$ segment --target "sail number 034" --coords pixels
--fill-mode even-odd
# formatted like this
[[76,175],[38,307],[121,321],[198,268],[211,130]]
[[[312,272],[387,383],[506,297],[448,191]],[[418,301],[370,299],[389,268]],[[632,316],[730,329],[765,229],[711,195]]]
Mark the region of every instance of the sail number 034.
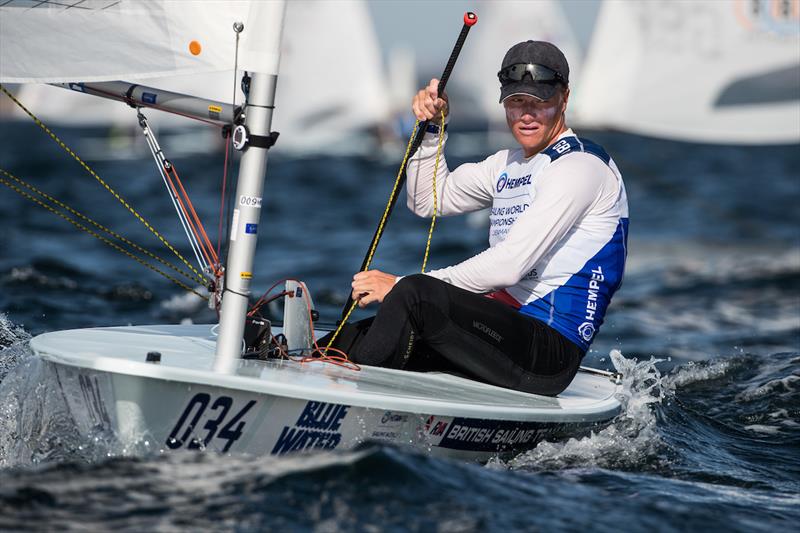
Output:
[[[232,413],[233,399],[227,396],[219,396],[212,404],[210,395],[206,393],[198,393],[189,402],[166,440],[166,445],[171,449],[178,449],[184,446],[188,449],[200,449],[208,447],[214,439],[225,442],[222,452],[228,452],[233,444],[242,436],[245,423],[242,419],[255,404],[256,400],[251,400],[242,408],[231,417]],[[205,423],[200,429],[199,425],[204,419]]]

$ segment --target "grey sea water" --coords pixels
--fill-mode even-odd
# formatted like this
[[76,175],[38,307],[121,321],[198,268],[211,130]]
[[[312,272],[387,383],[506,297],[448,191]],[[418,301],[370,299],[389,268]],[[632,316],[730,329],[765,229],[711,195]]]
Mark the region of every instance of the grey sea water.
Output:
[[[182,454],[132,456],[108,441],[79,438],[53,390],[53,378],[25,346],[30,336],[57,329],[92,326],[214,320],[212,312],[172,284],[1,186],[0,198],[0,530],[153,530],[473,531],[518,530],[682,531],[689,530],[766,531],[795,528],[800,516],[800,201],[800,151],[797,147],[735,147],[680,143],[607,132],[585,134],[606,147],[623,171],[630,199],[631,227],[627,276],[585,364],[625,372],[626,409],[611,426],[585,439],[543,444],[510,460],[494,460],[484,465],[428,458],[404,450],[371,445],[352,451],[275,458]],[[335,321],[388,195],[399,160],[396,156],[289,158],[277,147],[271,157],[257,257],[256,288],[263,289],[289,275],[307,281],[323,320]],[[64,152],[31,123],[0,123],[0,167],[156,251],[158,246],[145,229]],[[127,160],[90,160],[92,167],[188,256],[180,228],[151,161],[146,155]],[[400,202],[378,252],[375,267],[395,273],[414,273],[421,265],[428,223],[409,214]],[[223,156],[218,150],[210,154],[171,156],[215,241]],[[485,222],[478,216],[439,220],[431,249],[431,268],[452,264],[480,250],[487,238]],[[57,131],[75,147],[97,131]],[[448,157],[451,164],[488,155],[476,150]]]

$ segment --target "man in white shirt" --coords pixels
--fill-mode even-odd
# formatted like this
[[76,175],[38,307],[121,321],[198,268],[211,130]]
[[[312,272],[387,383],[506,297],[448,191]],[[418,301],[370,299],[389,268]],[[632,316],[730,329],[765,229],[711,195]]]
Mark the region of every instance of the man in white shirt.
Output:
[[[600,146],[576,136],[564,121],[569,94],[569,67],[560,49],[547,42],[527,41],[513,46],[505,55],[498,75],[508,126],[521,148],[500,151],[480,162],[463,164],[451,172],[442,157],[437,172],[437,214],[445,216],[491,208],[488,249],[456,265],[422,274],[400,277],[375,270],[357,273],[352,282],[353,294],[361,306],[383,302],[373,322],[362,325],[349,353],[354,362],[395,368],[451,370],[480,381],[532,393],[556,395],[569,385],[598,329],[614,291],[621,285],[626,255],[628,212],[624,186],[617,166]],[[433,126],[408,164],[408,206],[415,214],[426,217],[433,215],[433,177],[439,131]],[[438,79],[417,93],[411,106],[418,119],[436,121],[442,109],[447,110],[447,97],[437,98]]]

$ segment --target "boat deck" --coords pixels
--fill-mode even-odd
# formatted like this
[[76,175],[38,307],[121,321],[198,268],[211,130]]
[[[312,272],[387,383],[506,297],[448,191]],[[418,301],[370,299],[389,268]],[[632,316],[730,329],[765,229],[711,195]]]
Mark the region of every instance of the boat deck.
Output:
[[[242,360],[232,373],[220,373],[213,370],[216,340],[212,325],[148,326],[97,328],[51,332],[36,337],[29,343],[36,354],[55,363],[107,372],[126,374],[150,378],[246,390],[259,393],[382,409],[487,419],[580,422],[609,419],[621,407],[615,395],[618,387],[608,378],[580,372],[567,390],[556,398],[528,394],[493,386],[444,373],[420,373],[366,366],[357,371],[321,362],[302,363],[285,360]],[[146,363],[146,354],[151,351],[161,352],[161,363]]]

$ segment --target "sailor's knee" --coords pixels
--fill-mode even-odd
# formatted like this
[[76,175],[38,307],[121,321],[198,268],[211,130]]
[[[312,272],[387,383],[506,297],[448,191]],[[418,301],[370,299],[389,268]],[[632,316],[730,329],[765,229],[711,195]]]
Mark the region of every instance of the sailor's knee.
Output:
[[433,277],[422,274],[412,274],[404,277],[396,283],[392,289],[387,295],[385,300],[400,301],[409,305],[419,302],[420,300],[441,290],[439,286],[443,282]]

